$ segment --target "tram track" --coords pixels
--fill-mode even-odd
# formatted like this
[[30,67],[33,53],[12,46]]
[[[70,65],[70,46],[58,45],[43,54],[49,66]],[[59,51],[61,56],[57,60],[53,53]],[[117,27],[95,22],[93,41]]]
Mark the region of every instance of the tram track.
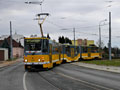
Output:
[[63,73],[54,71],[54,70],[51,71],[63,77],[68,78],[72,80],[77,81],[81,83],[83,83],[81,84],[87,87],[92,88],[94,90],[115,90],[104,86],[103,86],[95,84],[89,82],[84,80],[78,79],[69,75],[67,75]]
[[[57,67],[48,71],[40,71],[40,72],[36,72],[35,73],[33,72],[33,73],[30,73],[28,75],[29,78],[27,78],[28,81],[30,80],[38,83],[37,84],[33,85],[34,83],[32,84],[31,85],[27,82],[28,84],[27,84],[28,86],[27,86],[29,88],[29,85],[31,86],[31,85],[33,85],[32,87],[34,87],[36,89],[42,88],[43,90],[50,89],[50,90],[84,90],[85,88],[86,90],[117,90],[118,87],[115,87],[115,86],[110,86],[108,84],[103,84],[104,82],[103,83],[100,83],[101,81],[99,81],[99,77],[101,78],[105,78],[100,76],[98,76],[98,81],[96,79],[95,82],[91,81],[94,80],[94,79],[91,80],[91,79],[87,79],[89,75],[90,76],[92,74],[88,75],[89,73],[84,73],[84,72],[82,72],[82,70],[79,71],[76,71],[77,69],[75,69],[75,67],[73,67],[74,69],[72,70],[72,69],[69,70],[68,67],[67,70],[66,69],[67,66],[66,67]],[[30,88],[29,90],[34,90]],[[85,76],[82,76],[82,75],[85,75]],[[34,77],[34,78],[31,78],[31,77]],[[91,77],[89,77],[89,78],[91,78]],[[115,81],[118,82],[118,81]],[[70,66],[68,65],[70,67]],[[75,70],[73,71],[73,70]],[[84,77],[85,77],[85,78]],[[95,77],[96,78],[96,77]],[[29,84],[29,85],[28,84]],[[119,89],[118,90],[119,90]]]
[[55,90],[64,90],[62,89],[57,86],[52,82],[47,79],[42,75],[41,75],[39,71],[38,74],[43,80],[44,78],[44,82],[45,81],[49,84],[55,88],[57,89]]
[[[65,78],[69,78],[68,79],[82,83],[83,86],[88,87],[94,90],[115,90],[104,86],[103,86],[96,84],[94,84],[84,80],[78,79],[69,75],[63,74],[65,73],[58,72],[54,70],[51,70],[51,72],[55,73],[55,74]],[[46,78],[39,72],[38,75],[42,78],[48,83],[54,87],[58,90],[63,90],[63,89],[58,87],[57,85]]]
[[[98,85],[93,85],[93,83],[91,87],[91,85],[88,85],[89,83],[85,81],[81,80],[77,80],[76,78],[66,75],[63,74],[55,71],[51,70],[51,72],[55,73],[60,76],[66,78],[76,81],[80,81],[79,82],[83,84],[81,85],[85,85],[83,86],[91,88],[94,90],[113,90],[108,88],[106,89],[105,87],[101,89],[99,88],[101,87],[97,88],[99,87],[95,87]],[[58,87],[52,82],[47,79],[42,75],[41,75],[39,71],[38,75],[39,73],[39,76],[43,78],[46,82],[53,86],[58,90],[64,90]],[[87,84],[86,84],[86,83],[87,83]]]

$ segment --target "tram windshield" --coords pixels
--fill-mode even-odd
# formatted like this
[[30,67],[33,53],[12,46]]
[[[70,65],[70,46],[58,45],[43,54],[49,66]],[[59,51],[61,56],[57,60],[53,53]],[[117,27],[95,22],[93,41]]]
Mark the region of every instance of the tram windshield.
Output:
[[48,40],[46,39],[25,39],[25,51],[37,51],[44,52],[48,52]]

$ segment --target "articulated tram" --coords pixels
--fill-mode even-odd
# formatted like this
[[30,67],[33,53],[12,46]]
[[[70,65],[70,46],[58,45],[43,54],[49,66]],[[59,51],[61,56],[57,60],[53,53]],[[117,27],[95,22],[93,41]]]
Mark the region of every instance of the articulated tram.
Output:
[[96,47],[79,46],[67,45],[62,45],[51,40],[47,38],[31,37],[29,38],[25,38],[24,41],[24,58],[25,70],[37,69],[41,70],[42,69],[48,69],[53,67],[53,65],[58,65],[62,63],[63,62],[68,62],[77,61],[81,59],[87,60],[92,59],[101,59],[101,55],[98,51],[98,48]]

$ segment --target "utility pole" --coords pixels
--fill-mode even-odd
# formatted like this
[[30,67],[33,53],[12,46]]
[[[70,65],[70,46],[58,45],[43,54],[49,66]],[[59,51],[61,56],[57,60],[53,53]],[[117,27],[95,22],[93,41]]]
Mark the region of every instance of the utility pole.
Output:
[[10,59],[13,60],[13,51],[12,38],[12,22],[10,20]]
[[75,53],[75,49],[76,51],[75,46],[75,28],[73,28],[74,40],[74,55]]
[[109,12],[109,60],[113,59],[111,57],[111,12]]
[[101,28],[99,23],[99,50],[101,53]]
[[74,40],[74,48],[75,46],[75,28],[73,28]]

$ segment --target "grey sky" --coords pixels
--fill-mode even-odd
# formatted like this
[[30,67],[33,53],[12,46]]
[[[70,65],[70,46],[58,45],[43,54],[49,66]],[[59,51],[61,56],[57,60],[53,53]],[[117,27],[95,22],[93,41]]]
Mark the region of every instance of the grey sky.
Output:
[[[75,27],[76,29],[76,38],[79,38],[93,40],[97,41],[98,39],[98,26],[100,21],[106,19],[108,19],[108,12],[111,11],[112,13],[112,46],[116,46],[120,47],[119,44],[120,46],[119,40],[120,42],[120,31],[119,33],[120,25],[120,11],[119,13],[120,8],[120,4],[119,0],[113,0],[113,2],[111,3],[106,2],[106,0],[44,0],[43,4],[42,5],[42,11],[50,13],[50,15],[45,22],[43,26],[44,33],[45,35],[48,33],[51,35],[49,36],[53,38],[51,39],[58,39],[58,36],[62,36],[63,35],[69,37],[70,39],[74,39],[73,38],[72,28]],[[26,36],[30,36],[32,34],[38,34],[39,37],[40,35],[40,33],[38,23],[36,20],[32,20],[37,17],[35,15],[41,12],[41,6],[39,5],[34,5],[30,4],[30,5],[24,3],[24,2],[29,1],[41,1],[39,0],[0,0],[0,35],[4,35],[9,34],[9,22],[11,19],[13,26],[13,32],[15,32],[15,30],[18,34],[22,34]],[[108,42],[108,25],[106,25],[101,27],[102,31],[102,39],[104,42],[106,46]],[[109,5],[113,5],[112,6],[111,8],[106,7]],[[66,27],[68,30],[64,31],[60,29],[65,29]]]

